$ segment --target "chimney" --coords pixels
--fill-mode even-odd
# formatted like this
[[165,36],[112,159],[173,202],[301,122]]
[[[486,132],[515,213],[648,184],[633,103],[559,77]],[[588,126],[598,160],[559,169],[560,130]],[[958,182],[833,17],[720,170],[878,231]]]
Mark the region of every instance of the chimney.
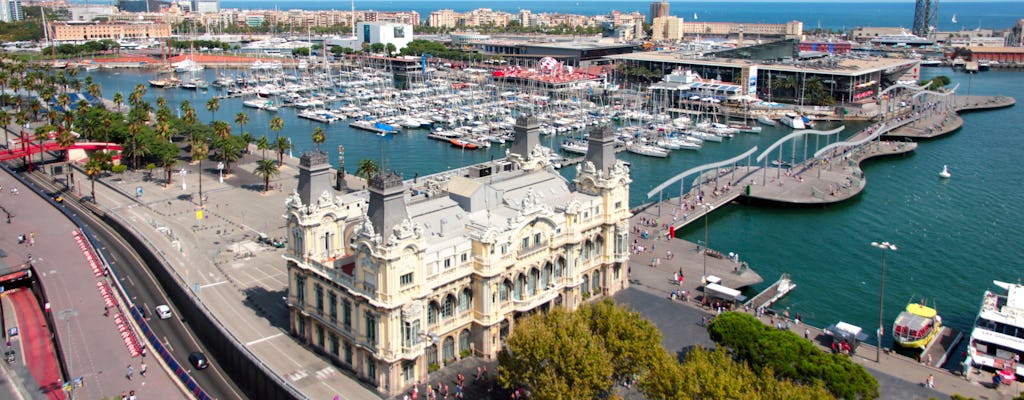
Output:
[[539,124],[535,116],[521,115],[517,119],[514,128],[514,133],[515,141],[511,153],[517,154],[521,156],[523,160],[528,159],[531,150],[540,144],[539,133]]
[[379,232],[384,240],[390,237],[393,227],[408,217],[404,196],[405,190],[401,176],[393,172],[380,172],[370,178],[369,185],[370,198],[367,214],[376,232]]
[[589,132],[588,149],[585,158],[586,161],[592,162],[595,168],[600,171],[603,171],[607,174],[615,164],[616,160],[614,145],[614,134],[608,125],[602,125],[594,128]]
[[309,205],[325,191],[330,189],[330,180],[329,171],[330,165],[326,153],[318,152],[307,152],[300,156],[298,191],[302,204]]

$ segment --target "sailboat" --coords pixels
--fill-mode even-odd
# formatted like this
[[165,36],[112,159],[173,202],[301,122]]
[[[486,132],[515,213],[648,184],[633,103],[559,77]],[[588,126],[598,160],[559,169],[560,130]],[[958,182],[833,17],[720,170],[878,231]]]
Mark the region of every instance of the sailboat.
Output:
[[956,15],[954,14],[953,13],[952,19],[952,23],[957,23]]
[[694,11],[693,18],[695,20],[699,19],[698,18],[698,14],[695,12]]

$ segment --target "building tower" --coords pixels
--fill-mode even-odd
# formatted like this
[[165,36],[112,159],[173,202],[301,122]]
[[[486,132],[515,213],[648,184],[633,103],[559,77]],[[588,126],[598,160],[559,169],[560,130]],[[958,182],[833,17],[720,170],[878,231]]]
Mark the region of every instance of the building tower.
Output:
[[916,0],[916,4],[912,32],[914,34],[922,37],[926,37],[930,36],[931,28],[937,25],[938,4],[938,0]]
[[23,20],[24,16],[21,5],[21,0],[0,0],[0,22],[13,22]]
[[304,205],[310,205],[326,192],[330,189],[330,177],[329,172],[330,166],[328,159],[327,154],[322,152],[308,152],[300,156],[299,171],[299,178],[297,190],[299,197]]
[[669,16],[669,3],[666,1],[662,1],[660,2],[654,2],[650,3],[649,23],[653,23],[654,19],[658,17],[665,17]]

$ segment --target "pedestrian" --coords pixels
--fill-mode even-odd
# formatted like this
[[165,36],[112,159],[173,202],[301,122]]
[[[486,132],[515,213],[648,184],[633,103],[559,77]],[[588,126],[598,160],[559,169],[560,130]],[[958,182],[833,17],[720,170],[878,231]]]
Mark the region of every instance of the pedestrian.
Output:
[[103,315],[104,317],[108,317],[109,315],[109,306],[104,306],[104,310]]
[[147,370],[147,364],[144,362],[142,362],[140,366],[140,376],[145,377]]
[[484,378],[486,378],[488,373],[486,364],[484,365],[482,369],[482,374]]
[[29,237],[29,246],[34,246],[34,232],[30,232]]
[[127,392],[125,391],[123,391],[120,398],[122,399],[120,400],[127,400],[128,398]]
[[481,379],[482,369],[482,367],[478,365],[476,369],[477,369],[476,379],[478,380]]
[[810,335],[809,329],[804,328],[806,329],[805,330],[804,335],[805,339],[809,339],[809,333]]
[[927,387],[931,389],[934,389],[934,378],[932,374],[929,374],[929,375],[926,382]]
[[135,391],[133,390],[132,389],[129,393],[129,395],[128,400],[136,400]]
[[126,376],[128,380],[131,380],[133,375],[134,371],[133,367],[130,365],[127,366],[127,371]]

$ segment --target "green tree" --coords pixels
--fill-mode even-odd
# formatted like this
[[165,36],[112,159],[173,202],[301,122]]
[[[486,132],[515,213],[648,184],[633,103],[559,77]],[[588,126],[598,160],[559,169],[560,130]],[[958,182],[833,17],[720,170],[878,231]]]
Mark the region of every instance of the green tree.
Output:
[[54,134],[59,128],[53,125],[45,125],[37,128],[34,132],[33,138],[37,141],[39,148],[39,167],[40,169],[44,161],[43,157],[44,157],[43,145],[45,141],[49,139],[51,134]]
[[166,185],[168,186],[172,184],[173,171],[178,161],[178,147],[172,144],[173,150],[160,152],[158,156],[160,163],[166,174]]
[[244,112],[240,112],[236,114],[234,121],[239,127],[239,135],[243,134],[244,127],[249,120],[248,114]]
[[282,137],[278,136],[273,144],[273,146],[277,153],[278,159],[278,164],[283,166],[283,157],[286,152],[291,149],[292,146],[287,137]]
[[618,306],[610,298],[579,309],[580,317],[588,323],[591,332],[602,340],[605,348],[611,358],[614,369],[613,378],[619,381],[632,376],[642,376],[657,365],[664,350],[661,346],[662,335],[653,324],[638,313]]
[[266,151],[270,148],[270,143],[265,134],[256,141],[257,149],[262,152],[262,158],[266,159],[265,155]]
[[274,160],[263,158],[257,162],[257,165],[254,171],[255,174],[264,178],[264,192],[269,191],[269,180],[273,177],[275,177],[280,174],[278,167]]
[[386,50],[389,57],[393,56],[396,53],[397,49],[394,43],[393,43],[388,42],[385,46],[385,50]]
[[58,146],[60,146],[64,153],[65,167],[65,171],[66,175],[65,180],[65,188],[70,189],[73,184],[72,180],[73,176],[71,173],[69,153],[70,147],[76,143],[76,137],[67,130],[62,130],[58,135],[56,139]]
[[613,372],[611,358],[605,351],[600,338],[592,334],[586,322],[561,308],[556,308],[545,314],[537,314],[520,320],[506,342],[506,347],[498,356],[499,367],[498,382],[506,387],[524,386],[530,389],[534,399],[592,399],[602,397],[608,393],[612,386],[611,376]]
[[209,145],[205,137],[199,133],[194,133],[190,140],[191,144],[191,157],[193,162],[198,162],[198,169],[199,203],[201,208],[203,205],[202,180],[202,174],[203,170],[202,165],[202,161],[208,157],[209,153]]
[[379,171],[379,167],[375,161],[371,159],[363,159],[359,161],[357,170],[355,172],[356,175],[362,177],[368,183],[369,179]]
[[753,317],[743,313],[729,312],[721,315],[708,326],[709,335],[716,343],[729,349],[738,359],[749,363],[752,369],[761,372],[771,370],[780,378],[811,385],[822,383],[835,397],[850,399],[873,399],[879,396],[877,381],[861,366],[853,363],[847,356],[825,353],[806,340],[799,337],[791,332],[769,328]]
[[269,123],[270,125],[270,129],[275,132],[275,136],[274,140],[276,141],[280,132],[283,128],[284,124],[282,117],[276,116],[271,119]]
[[96,151],[91,155],[89,160],[84,167],[84,171],[91,183],[91,197],[94,203],[97,203],[95,192],[95,181],[108,167],[111,157],[106,151]]
[[319,127],[315,127],[312,133],[312,140],[316,147],[318,153],[320,153],[320,146],[326,139],[326,137],[323,128]]
[[205,106],[207,110],[211,112],[211,121],[215,120],[215,112],[218,111],[220,106],[219,101],[215,96],[207,101]]
[[116,107],[118,112],[122,111],[121,110],[121,107],[124,102],[124,98],[122,93],[120,92],[116,92],[113,96],[112,100]]

